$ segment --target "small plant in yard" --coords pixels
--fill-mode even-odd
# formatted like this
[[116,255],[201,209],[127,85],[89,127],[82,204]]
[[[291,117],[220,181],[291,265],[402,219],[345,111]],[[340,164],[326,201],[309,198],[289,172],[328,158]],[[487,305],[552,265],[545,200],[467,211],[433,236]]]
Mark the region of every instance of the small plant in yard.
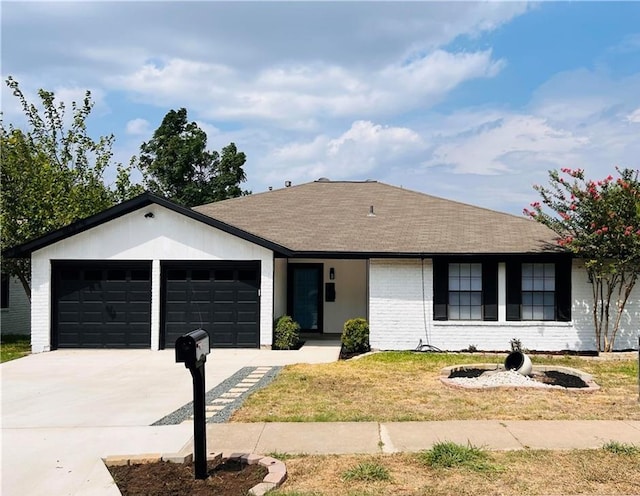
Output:
[[343,472],[342,479],[348,481],[359,481],[363,482],[384,481],[389,480],[390,477],[388,469],[382,465],[376,462],[363,462],[350,469]]
[[522,346],[522,344],[521,340],[517,338],[514,338],[510,340],[510,345],[512,353],[513,352],[527,353],[528,351],[527,349]]
[[341,336],[341,342],[346,353],[364,353],[370,351],[369,336],[369,325],[365,318],[354,318],[346,321],[343,328],[343,332]]
[[[478,351],[476,345],[470,344],[467,349],[466,351],[470,353],[474,353]],[[464,349],[463,351],[465,351]]]
[[459,467],[481,472],[492,471],[500,469],[491,463],[487,452],[470,444],[466,446],[447,441],[434,444],[430,450],[424,451],[418,454],[418,457],[421,462],[433,468],[454,468]]
[[295,348],[299,342],[299,335],[300,325],[289,316],[285,315],[276,320],[274,332],[274,340],[275,348],[281,350],[289,350]]
[[640,455],[640,447],[633,444],[623,443],[616,441],[610,441],[603,445],[603,449],[613,454],[619,455],[630,456],[635,456]]

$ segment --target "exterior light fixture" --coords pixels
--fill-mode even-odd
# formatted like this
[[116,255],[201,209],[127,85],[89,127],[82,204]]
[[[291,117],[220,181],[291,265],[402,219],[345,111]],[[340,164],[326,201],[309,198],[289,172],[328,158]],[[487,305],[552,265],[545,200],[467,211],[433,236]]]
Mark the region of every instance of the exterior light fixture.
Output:
[[329,270],[329,276],[330,280],[334,280],[335,278],[335,270],[332,266]]

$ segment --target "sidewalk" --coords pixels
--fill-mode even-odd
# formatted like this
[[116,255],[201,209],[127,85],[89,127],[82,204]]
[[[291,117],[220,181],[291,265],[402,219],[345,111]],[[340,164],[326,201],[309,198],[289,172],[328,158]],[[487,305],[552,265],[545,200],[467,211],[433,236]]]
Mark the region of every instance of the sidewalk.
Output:
[[494,450],[535,449],[563,450],[572,449],[595,449],[610,441],[640,445],[640,421],[512,421],[482,420],[474,421],[395,422],[387,423],[368,422],[308,423],[248,423],[207,424],[207,447],[209,452],[222,452],[227,455],[233,452],[308,454],[329,454],[413,452],[428,449],[436,442],[449,441],[464,444],[470,443],[476,446]]

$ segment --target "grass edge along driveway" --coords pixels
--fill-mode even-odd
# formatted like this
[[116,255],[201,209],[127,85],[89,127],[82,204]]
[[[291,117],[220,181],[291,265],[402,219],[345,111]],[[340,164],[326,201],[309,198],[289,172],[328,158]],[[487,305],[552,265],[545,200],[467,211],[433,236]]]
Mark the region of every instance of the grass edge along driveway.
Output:
[[233,416],[231,422],[246,422],[421,421],[448,420],[640,420],[640,406],[638,402],[638,360],[602,360],[589,357],[529,355],[535,365],[555,365],[575,368],[591,374],[602,389],[591,393],[557,389],[511,388],[467,390],[446,386],[439,381],[440,370],[445,366],[475,363],[503,363],[504,357],[497,355],[445,353],[381,352],[358,359],[317,365],[302,364],[287,366],[269,386],[253,394]]

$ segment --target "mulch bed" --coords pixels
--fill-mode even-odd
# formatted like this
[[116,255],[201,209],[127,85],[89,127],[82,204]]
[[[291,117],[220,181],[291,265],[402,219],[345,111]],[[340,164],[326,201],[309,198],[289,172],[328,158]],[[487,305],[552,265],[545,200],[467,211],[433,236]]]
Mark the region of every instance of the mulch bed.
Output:
[[165,462],[109,467],[112,476],[123,496],[245,496],[249,489],[262,482],[269,470],[259,464],[251,465],[232,460],[223,462],[211,460],[208,464],[208,478],[201,480],[194,478],[193,465]]

